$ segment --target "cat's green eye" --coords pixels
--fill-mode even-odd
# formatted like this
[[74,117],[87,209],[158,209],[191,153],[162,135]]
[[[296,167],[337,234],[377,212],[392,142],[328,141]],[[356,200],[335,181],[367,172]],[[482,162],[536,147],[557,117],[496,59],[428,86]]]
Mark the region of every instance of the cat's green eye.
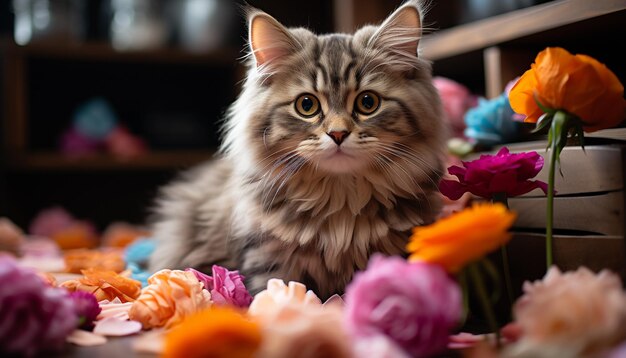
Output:
[[314,95],[308,94],[302,94],[296,99],[295,106],[296,111],[302,116],[308,118],[312,117],[316,115],[320,112],[321,107],[318,99]]
[[369,91],[364,91],[359,94],[356,98],[354,107],[356,112],[365,115],[370,115],[374,113],[379,108],[381,100],[379,96],[373,92]]

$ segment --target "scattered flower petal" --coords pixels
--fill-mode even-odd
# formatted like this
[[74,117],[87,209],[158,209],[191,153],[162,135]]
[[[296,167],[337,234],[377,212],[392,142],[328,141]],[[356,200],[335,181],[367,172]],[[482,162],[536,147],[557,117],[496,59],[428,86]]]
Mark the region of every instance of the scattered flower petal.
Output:
[[96,322],[93,332],[100,335],[107,336],[125,336],[134,334],[140,332],[142,328],[142,326],[140,322],[129,320],[124,320],[114,317],[110,317],[102,319]]
[[92,269],[82,270],[84,276],[77,280],[66,281],[60,285],[71,292],[78,291],[83,291],[93,293],[98,301],[107,300],[111,300],[117,297],[124,302],[134,301],[141,294],[141,282],[125,277],[112,271]]
[[88,331],[77,329],[72,332],[67,338],[67,342],[86,347],[93,346],[103,345],[108,341],[106,337]]

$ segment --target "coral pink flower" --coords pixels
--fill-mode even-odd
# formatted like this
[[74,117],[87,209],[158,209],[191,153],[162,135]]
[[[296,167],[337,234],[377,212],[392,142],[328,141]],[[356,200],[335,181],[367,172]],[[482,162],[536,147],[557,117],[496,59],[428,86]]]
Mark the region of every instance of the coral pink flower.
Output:
[[263,342],[257,356],[261,358],[289,358],[294,357],[311,358],[322,357],[345,358],[353,357],[350,337],[343,329],[341,308],[334,306],[296,304],[292,302],[282,306],[277,306],[252,317],[259,322],[263,332]]
[[237,307],[245,308],[249,306],[252,301],[252,297],[246,288],[244,282],[244,276],[237,271],[230,271],[223,267],[213,264],[212,269],[213,277],[209,276],[203,273],[191,268],[185,270],[193,273],[199,281],[203,283],[205,289],[210,292],[213,303],[220,305],[233,305]]
[[446,273],[441,266],[421,262],[409,263],[398,257],[384,257],[376,254],[371,260],[366,271],[357,274],[346,290],[346,306],[345,310],[347,328],[355,337],[374,337],[382,334],[388,337],[412,356],[429,356],[446,349],[449,333],[457,324],[461,316],[461,292],[458,286]]
[[571,352],[576,356],[593,356],[626,340],[626,296],[619,276],[606,270],[596,274],[583,267],[573,272],[561,273],[558,268],[552,266],[542,281],[524,284],[524,294],[514,305],[514,314],[523,334],[517,345],[516,350],[543,351],[549,348]]
[[282,307],[291,305],[302,306],[315,306],[322,305],[321,301],[311,290],[307,290],[304,284],[298,282],[290,281],[287,286],[282,280],[273,278],[267,281],[267,289],[262,291],[255,295],[253,300],[249,308],[248,313],[253,316],[263,314]]
[[464,168],[457,166],[448,167],[448,173],[457,177],[459,181],[442,179],[439,186],[441,193],[453,200],[457,200],[466,192],[491,200],[495,194],[505,194],[509,197],[519,196],[538,188],[547,194],[547,186],[546,182],[529,180],[537,175],[543,167],[544,159],[536,152],[510,154],[508,148],[504,147],[495,155],[481,155],[479,159],[463,163]]

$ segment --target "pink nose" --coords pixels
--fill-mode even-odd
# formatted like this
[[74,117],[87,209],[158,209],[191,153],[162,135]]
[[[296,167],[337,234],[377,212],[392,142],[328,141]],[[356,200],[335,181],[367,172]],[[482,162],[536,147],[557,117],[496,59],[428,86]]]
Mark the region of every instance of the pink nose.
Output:
[[351,132],[345,131],[331,131],[327,133],[336,144],[339,145],[347,138],[350,133]]

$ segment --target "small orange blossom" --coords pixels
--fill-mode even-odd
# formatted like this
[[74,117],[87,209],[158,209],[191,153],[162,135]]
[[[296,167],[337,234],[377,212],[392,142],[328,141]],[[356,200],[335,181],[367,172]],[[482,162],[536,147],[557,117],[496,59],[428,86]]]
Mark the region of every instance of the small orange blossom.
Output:
[[223,307],[217,307],[204,310],[186,318],[181,324],[170,331],[165,338],[163,357],[180,357],[193,358],[197,357],[220,358],[243,358],[254,357],[261,344],[261,330],[257,323],[249,320],[233,308]]
[[410,254],[409,261],[424,261],[441,265],[449,272],[454,273],[463,268],[466,264],[476,260],[507,242],[512,236],[507,231],[514,221],[517,215],[507,210],[506,206],[500,203],[484,203],[478,204],[438,221],[431,225],[414,228],[410,243],[406,246]]

